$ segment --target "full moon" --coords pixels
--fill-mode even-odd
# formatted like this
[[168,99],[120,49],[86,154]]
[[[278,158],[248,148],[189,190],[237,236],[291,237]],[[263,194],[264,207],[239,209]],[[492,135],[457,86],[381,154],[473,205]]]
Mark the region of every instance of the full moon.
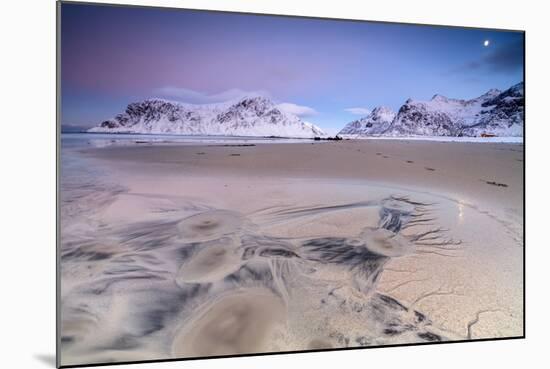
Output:
[[488,47],[490,43],[490,41],[489,40],[485,40],[483,44],[485,47]]

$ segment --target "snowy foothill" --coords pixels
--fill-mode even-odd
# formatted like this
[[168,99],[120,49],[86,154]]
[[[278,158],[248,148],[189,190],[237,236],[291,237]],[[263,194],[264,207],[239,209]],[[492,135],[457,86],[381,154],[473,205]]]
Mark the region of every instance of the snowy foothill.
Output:
[[523,144],[524,140],[523,137],[516,136],[508,137],[470,137],[464,136],[460,137],[446,136],[375,136],[353,135],[341,135],[341,137],[345,139],[368,140],[386,140],[417,141],[426,141],[449,142],[459,142],[482,143],[514,143]]

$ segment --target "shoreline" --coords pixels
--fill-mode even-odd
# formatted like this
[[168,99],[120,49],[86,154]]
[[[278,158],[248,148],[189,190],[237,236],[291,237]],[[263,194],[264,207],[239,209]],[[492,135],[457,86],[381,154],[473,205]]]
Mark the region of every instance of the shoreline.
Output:
[[155,138],[166,139],[166,142],[172,142],[168,139],[173,138],[177,143],[178,140],[189,139],[190,141],[203,139],[208,140],[219,140],[223,141],[248,140],[256,141],[260,142],[279,141],[283,143],[295,141],[301,143],[309,141],[331,141],[327,138],[337,137],[341,137],[343,141],[380,140],[415,141],[446,142],[492,143],[524,144],[524,139],[522,135],[517,137],[497,136],[493,137],[443,136],[368,136],[350,135],[320,136],[320,140],[315,137],[289,137],[267,136],[246,136],[186,135],[155,133],[139,133],[95,132],[61,132],[61,135],[70,136],[82,135],[91,139],[98,136],[108,138],[119,139],[124,138],[131,139],[135,136],[141,138]]
[[356,140],[392,140],[415,141],[445,142],[449,143],[456,142],[479,143],[496,143],[519,144],[524,145],[524,137],[518,137],[480,137],[436,136],[402,136],[404,137],[396,136],[364,136],[346,137],[346,135],[342,135],[343,139]]

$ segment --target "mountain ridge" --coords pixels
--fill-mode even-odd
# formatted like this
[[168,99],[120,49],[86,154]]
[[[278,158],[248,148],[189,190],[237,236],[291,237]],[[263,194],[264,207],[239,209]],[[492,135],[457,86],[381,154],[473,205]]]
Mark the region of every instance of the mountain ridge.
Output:
[[154,98],[128,104],[124,112],[102,122],[98,126],[90,128],[86,132],[117,133],[168,134],[197,135],[254,136],[272,136],[306,138],[326,135],[320,128],[278,108],[270,99],[262,96],[253,96],[223,103],[198,105],[182,103],[158,98]]
[[371,136],[444,136],[454,137],[467,136],[471,137],[488,136],[499,136],[522,137],[524,121],[524,84],[521,82],[503,91],[491,89],[479,97],[467,100],[451,98],[436,93],[429,101],[418,101],[411,98],[407,99],[389,123],[385,121],[378,124],[374,127],[367,124],[371,123],[370,115],[349,123],[340,131],[340,135]]

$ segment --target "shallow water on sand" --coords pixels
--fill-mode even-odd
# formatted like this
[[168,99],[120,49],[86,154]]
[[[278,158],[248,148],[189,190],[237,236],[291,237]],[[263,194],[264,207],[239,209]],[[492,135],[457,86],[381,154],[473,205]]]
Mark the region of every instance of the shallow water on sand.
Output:
[[[500,270],[514,269],[515,263],[489,255],[494,246],[516,255],[518,233],[494,214],[443,197],[363,183],[284,181],[278,184],[257,183],[254,191],[242,187],[251,180],[226,182],[241,189],[230,197],[209,188],[221,180],[217,178],[182,179],[169,176],[131,188],[135,180],[107,167],[100,171],[92,159],[80,156],[76,147],[66,146],[62,152],[61,207],[61,364],[74,364],[204,356],[441,341],[474,338],[481,314],[496,314],[493,320],[502,320],[499,311],[509,318],[506,325],[479,331],[492,337],[520,332],[518,308],[506,298],[518,286],[499,287],[511,277]],[[481,220],[486,236],[473,234]],[[491,232],[507,235],[491,242]],[[492,285],[494,296],[486,293],[486,284]],[[176,183],[166,191],[167,183]]]

